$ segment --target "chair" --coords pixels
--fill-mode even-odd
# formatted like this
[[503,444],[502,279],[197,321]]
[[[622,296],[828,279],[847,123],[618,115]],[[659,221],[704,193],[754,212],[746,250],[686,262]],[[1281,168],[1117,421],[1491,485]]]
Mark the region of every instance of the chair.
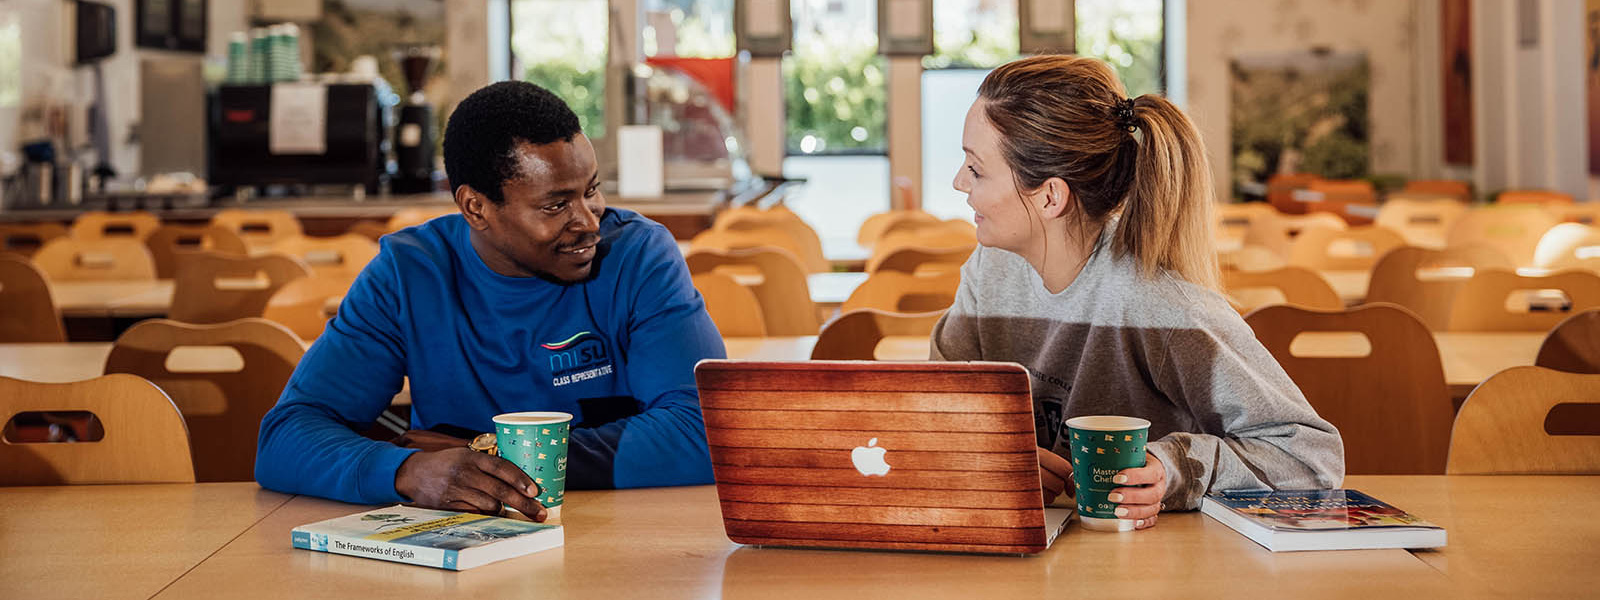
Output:
[[[1539,332],[1548,331],[1573,313],[1600,306],[1600,275],[1581,271],[1568,271],[1546,276],[1530,277],[1499,269],[1477,270],[1461,288],[1452,307],[1449,331],[1522,331]],[[1567,298],[1561,310],[1540,310],[1531,300],[1528,311],[1514,311],[1507,307],[1513,293],[1558,288]]]
[[346,234],[358,235],[377,243],[384,235],[390,232],[384,223],[368,220],[362,220],[353,223],[346,229]]
[[945,311],[941,310],[919,313],[894,313],[873,309],[862,309],[846,312],[829,322],[819,334],[811,355],[811,360],[875,360],[875,349],[883,338],[891,336],[930,336],[934,326]]
[[860,246],[871,248],[890,227],[902,222],[933,223],[939,222],[939,218],[920,210],[893,210],[872,215],[865,220],[858,231],[857,242]]
[[1398,233],[1408,245],[1427,248],[1442,248],[1446,246],[1449,232],[1454,223],[1468,210],[1461,202],[1447,198],[1421,199],[1391,196],[1380,208],[1375,223]]
[[44,245],[54,239],[68,236],[67,228],[57,223],[47,222],[39,223],[0,223],[0,252],[13,252],[29,258]]
[[320,277],[353,280],[360,272],[379,252],[379,244],[367,238],[356,234],[346,234],[332,237],[312,237],[300,236],[280,241],[273,245],[272,251],[296,257],[310,267],[314,275]]
[[[275,405],[304,351],[300,339],[285,327],[263,319],[245,319],[214,325],[194,325],[154,318],[132,326],[116,340],[106,360],[105,374],[124,373],[143,377],[166,392],[187,423],[196,481],[253,481],[256,444],[262,417]],[[173,351],[187,347],[208,353],[191,364],[178,364],[181,356]],[[231,348],[238,360],[229,354],[219,354],[219,348]]]
[[303,235],[302,226],[294,214],[284,210],[225,209],[215,213],[210,222],[228,229],[239,235],[250,249],[265,249],[282,240]]
[[753,291],[737,283],[731,276],[715,271],[707,271],[692,276],[693,285],[703,297],[709,314],[723,337],[764,337],[767,331],[760,303]]
[[785,230],[773,225],[758,227],[745,225],[739,230],[717,229],[706,230],[694,236],[690,241],[690,251],[706,250],[720,252],[734,252],[765,247],[781,248],[793,257],[806,273],[829,271],[826,260],[821,258],[820,245],[811,260],[801,259],[802,255],[811,253],[807,247]]
[[1538,366],[1565,372],[1592,374],[1600,374],[1600,310],[1592,309],[1571,316],[1552,329],[1542,344],[1534,364]]
[[[1455,419],[1447,471],[1450,475],[1523,474],[1600,474],[1600,436],[1589,430],[1580,435],[1550,435],[1548,429],[1564,406],[1586,405],[1593,411],[1600,402],[1600,375],[1568,373],[1532,366],[1522,366],[1502,371],[1479,385],[1468,397]],[[1587,419],[1587,425],[1594,425],[1594,419]]]
[[329,311],[329,302],[331,298],[344,296],[352,283],[351,279],[312,276],[293,279],[273,293],[262,313],[262,318],[280,324],[294,332],[300,339],[309,343],[320,337],[333,313]]
[[75,218],[69,230],[69,235],[78,238],[93,239],[130,237],[141,242],[162,225],[160,219],[153,214],[146,212],[121,212],[89,211],[80,214]]
[[410,207],[396,211],[388,220],[385,228],[387,232],[392,232],[409,227],[422,224],[437,217],[452,214],[459,212],[454,204],[446,206],[428,207]]
[[1510,258],[1516,267],[1531,266],[1539,240],[1552,227],[1557,224],[1555,218],[1537,207],[1512,205],[1480,207],[1471,209],[1459,219],[1451,229],[1447,239],[1448,246],[1458,246],[1476,243],[1483,243],[1494,247]]
[[1261,271],[1278,269],[1288,265],[1281,255],[1263,246],[1255,245],[1244,245],[1235,250],[1218,254],[1218,267],[1224,270]]
[[1550,205],[1555,204],[1570,204],[1574,203],[1573,197],[1564,193],[1545,190],[1506,190],[1497,195],[1495,199],[1495,204],[1509,205],[1516,204]]
[[[1370,270],[1381,256],[1391,250],[1405,245],[1404,240],[1394,232],[1378,226],[1372,225],[1340,230],[1318,227],[1303,230],[1291,243],[1288,261],[1290,265],[1316,270]],[[1342,252],[1343,247],[1354,246],[1355,252]]]
[[1267,187],[1267,200],[1279,213],[1298,215],[1307,213],[1307,203],[1299,201],[1294,198],[1294,192],[1308,187],[1313,183],[1322,179],[1318,175],[1303,173],[1289,173],[1285,174],[1275,174],[1269,177],[1266,183]]
[[874,273],[882,271],[896,271],[909,274],[947,272],[958,272],[976,247],[959,247],[939,248],[912,246],[901,246],[884,254],[873,256],[866,265],[865,272]]
[[131,375],[110,375],[79,382],[60,384],[35,383],[0,376],[0,422],[10,423],[19,413],[85,411],[97,416],[106,433],[97,441],[69,443],[0,443],[0,485],[22,486],[29,485],[162,483],[194,483],[195,475],[186,428],[181,413],[163,391],[149,382]]
[[1559,221],[1564,222],[1573,222],[1596,226],[1600,226],[1600,201],[1584,201],[1566,205],[1558,204],[1544,206],[1546,210]]
[[1403,193],[1410,193],[1430,195],[1448,196],[1461,203],[1471,202],[1472,196],[1470,183],[1464,181],[1450,180],[1413,180],[1407,182],[1403,189]]
[[968,251],[974,250],[978,245],[975,227],[969,223],[956,219],[933,223],[902,222],[889,227],[873,246],[869,264],[876,264],[904,248],[916,248],[926,250],[947,250],[958,249]]
[[[1373,267],[1366,301],[1397,304],[1411,310],[1433,331],[1445,331],[1449,327],[1451,310],[1460,289],[1477,269],[1512,269],[1511,261],[1494,248],[1479,243],[1465,246],[1434,250],[1411,247],[1397,248],[1382,256]],[[1419,275],[1419,271],[1429,271],[1439,269],[1472,270],[1460,277],[1435,277]]]
[[861,309],[872,309],[900,313],[916,313],[947,310],[953,303],[961,280],[959,272],[947,271],[931,275],[916,275],[899,271],[884,270],[874,273],[855,289],[841,306],[840,311],[845,312]]
[[1325,213],[1298,214],[1290,215],[1275,213],[1262,213],[1252,220],[1243,240],[1243,244],[1264,247],[1283,257],[1288,257],[1291,241],[1307,228],[1320,227],[1342,230],[1348,228],[1348,223],[1336,215]]
[[279,254],[250,257],[239,257],[208,252],[194,252],[180,255],[172,305],[168,314],[171,319],[188,323],[219,323],[247,317],[260,317],[274,293],[295,278],[310,276],[310,270],[297,259]]
[[247,249],[242,239],[230,230],[214,225],[164,225],[153,232],[145,239],[145,243],[154,261],[158,279],[170,279],[176,277],[178,253],[198,250],[240,255],[247,254]]
[[67,237],[55,239],[48,243],[32,257],[33,262],[54,282],[76,281],[153,280],[156,276],[154,261],[144,243],[134,238],[84,238]]
[[1554,226],[1541,237],[1534,254],[1534,266],[1552,269],[1582,269],[1600,272],[1600,227],[1568,222],[1564,222]]
[[728,210],[719,215],[713,229],[727,231],[762,231],[772,227],[782,231],[794,242],[793,250],[810,273],[831,271],[831,263],[824,257],[820,239],[813,228],[786,206],[780,204],[765,210],[743,207]]
[[725,252],[700,249],[691,251],[685,259],[692,275],[728,268],[759,273],[760,282],[748,286],[760,302],[766,327],[766,334],[773,336],[790,336],[815,335],[819,327],[816,308],[811,298],[805,270],[791,253],[779,248],[765,247]]
[[1223,284],[1229,295],[1246,309],[1253,309],[1268,303],[1253,302],[1250,290],[1275,289],[1279,291],[1287,304],[1311,309],[1336,311],[1344,308],[1344,303],[1330,285],[1315,272],[1301,267],[1286,267],[1269,271],[1241,271],[1229,269],[1223,272]]
[[[1325,312],[1280,305],[1261,308],[1244,317],[1258,338],[1292,378],[1317,412],[1339,429],[1345,441],[1346,469],[1349,474],[1440,474],[1444,470],[1454,412],[1434,338],[1420,320],[1402,307],[1384,304],[1371,304],[1343,311]],[[1356,332],[1365,336],[1370,349],[1365,355],[1314,356],[1295,353],[1295,339],[1306,332]]]
[[64,343],[66,339],[61,317],[53,301],[45,275],[28,261],[20,256],[0,254],[0,307],[5,307],[0,312],[0,343]]
[[1307,187],[1308,191],[1321,195],[1321,199],[1308,203],[1307,212],[1325,212],[1337,215],[1352,226],[1372,224],[1372,218],[1352,213],[1347,209],[1352,206],[1376,207],[1376,192],[1371,182],[1364,180],[1321,180],[1310,183]]

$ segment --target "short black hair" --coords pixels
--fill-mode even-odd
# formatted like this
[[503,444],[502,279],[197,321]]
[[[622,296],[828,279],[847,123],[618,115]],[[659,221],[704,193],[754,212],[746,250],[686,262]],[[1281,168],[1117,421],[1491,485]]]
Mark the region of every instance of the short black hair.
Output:
[[562,99],[539,85],[520,81],[502,81],[479,89],[460,102],[449,117],[443,141],[445,167],[452,193],[463,185],[470,186],[497,205],[505,203],[501,184],[518,176],[512,150],[518,141],[539,145],[560,141],[571,141],[581,130],[578,117]]

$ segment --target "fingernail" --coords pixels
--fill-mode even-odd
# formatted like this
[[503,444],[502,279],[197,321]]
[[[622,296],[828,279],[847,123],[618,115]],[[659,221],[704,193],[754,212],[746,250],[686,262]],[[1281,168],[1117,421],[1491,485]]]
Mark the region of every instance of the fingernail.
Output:
[[537,520],[542,521],[546,520],[548,515],[548,509],[541,508],[537,514]]
[[536,484],[530,484],[525,491],[526,495],[530,496],[530,497],[538,495],[538,488]]
[[1124,484],[1128,482],[1127,476],[1119,474],[1113,477],[1112,482],[1118,484]]
[[1120,508],[1115,509],[1114,514],[1119,517],[1125,517],[1129,512],[1127,508]]
[[1121,503],[1123,500],[1123,495],[1119,493],[1109,493],[1108,496],[1108,500],[1115,503]]
[[1136,521],[1136,528],[1140,527],[1144,527],[1145,521],[1141,519]]

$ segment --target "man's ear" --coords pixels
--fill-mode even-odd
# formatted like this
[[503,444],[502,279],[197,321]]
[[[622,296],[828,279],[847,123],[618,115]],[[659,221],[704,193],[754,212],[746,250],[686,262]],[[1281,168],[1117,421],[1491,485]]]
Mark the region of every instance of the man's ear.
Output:
[[471,228],[480,231],[487,229],[488,223],[486,216],[486,211],[490,210],[489,205],[491,201],[483,195],[468,185],[461,185],[456,188],[454,199],[459,210]]
[[1041,216],[1046,219],[1054,219],[1071,212],[1074,202],[1070,188],[1065,181],[1058,177],[1051,177],[1039,189],[1036,198],[1036,205],[1040,210]]

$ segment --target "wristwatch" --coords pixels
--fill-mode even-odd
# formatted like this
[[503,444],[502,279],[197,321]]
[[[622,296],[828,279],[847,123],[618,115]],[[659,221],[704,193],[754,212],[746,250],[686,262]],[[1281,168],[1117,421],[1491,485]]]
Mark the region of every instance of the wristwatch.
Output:
[[468,443],[468,448],[474,451],[481,452],[494,456],[497,456],[497,446],[496,437],[493,432],[480,434]]

